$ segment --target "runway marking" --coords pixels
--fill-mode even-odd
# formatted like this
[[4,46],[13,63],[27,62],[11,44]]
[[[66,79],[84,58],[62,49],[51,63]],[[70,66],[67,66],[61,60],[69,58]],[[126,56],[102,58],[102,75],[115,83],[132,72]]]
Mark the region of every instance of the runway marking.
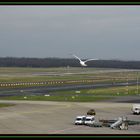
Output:
[[72,127],[64,129],[53,131],[51,132],[50,130],[49,134],[55,134],[63,132],[68,130],[72,130],[80,128],[86,128],[83,126],[76,126]]

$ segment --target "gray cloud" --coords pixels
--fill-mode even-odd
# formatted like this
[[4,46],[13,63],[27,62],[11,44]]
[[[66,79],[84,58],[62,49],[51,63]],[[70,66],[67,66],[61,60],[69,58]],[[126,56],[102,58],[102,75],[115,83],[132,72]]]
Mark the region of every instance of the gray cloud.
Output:
[[140,6],[2,6],[0,9],[0,43],[1,41],[0,50],[0,56],[30,57],[72,57],[68,54],[74,53],[84,58],[97,58],[108,59],[115,58],[119,59],[140,60],[140,54],[139,56],[140,48],[139,46],[140,42],[139,36],[140,36]]

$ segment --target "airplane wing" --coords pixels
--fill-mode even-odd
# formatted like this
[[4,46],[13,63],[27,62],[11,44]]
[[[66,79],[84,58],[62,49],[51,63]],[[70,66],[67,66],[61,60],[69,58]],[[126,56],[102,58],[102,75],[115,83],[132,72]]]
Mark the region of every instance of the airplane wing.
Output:
[[81,60],[81,59],[75,55],[72,55],[79,60],[80,62]]
[[96,60],[100,60],[98,59],[89,59],[83,62],[87,63],[85,62]]

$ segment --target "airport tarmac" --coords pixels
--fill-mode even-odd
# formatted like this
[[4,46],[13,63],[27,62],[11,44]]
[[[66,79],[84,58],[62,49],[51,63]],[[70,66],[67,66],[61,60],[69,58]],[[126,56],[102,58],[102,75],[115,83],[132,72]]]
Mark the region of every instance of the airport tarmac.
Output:
[[140,134],[140,125],[133,125],[129,126],[128,130],[117,130],[111,129],[108,127],[97,128],[85,126],[81,125],[81,126],[74,125],[74,122],[77,115],[86,115],[86,112],[90,109],[95,109],[97,115],[95,117],[97,121],[100,119],[112,119],[117,118],[121,116],[126,116],[129,120],[138,121],[140,120],[140,116],[138,115],[133,115],[131,111],[132,105],[132,103],[109,102],[84,103],[68,102],[63,102],[41,101],[7,101],[1,100],[0,103],[11,103],[15,104],[15,106],[7,107],[0,108],[0,134]]

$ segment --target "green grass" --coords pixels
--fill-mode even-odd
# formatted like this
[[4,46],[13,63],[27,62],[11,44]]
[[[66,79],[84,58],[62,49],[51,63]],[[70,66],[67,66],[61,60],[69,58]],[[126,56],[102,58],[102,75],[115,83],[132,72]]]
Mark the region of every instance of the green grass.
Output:
[[[111,87],[107,88],[91,89],[76,90],[62,91],[57,91],[49,93],[48,93],[50,96],[17,96],[5,97],[1,97],[1,100],[27,100],[44,101],[58,101],[75,102],[94,102],[98,101],[107,100],[120,96],[134,96],[138,95],[137,90],[137,86],[127,86],[129,87],[124,86],[122,87]],[[28,98],[23,98],[26,97]]]
[[[3,99],[7,100],[27,100],[50,101],[60,101],[77,102],[92,102],[99,101],[103,100],[110,99],[120,96],[136,96],[138,95],[137,90],[137,86],[127,86],[129,87],[123,86],[124,87],[120,86],[121,87],[110,87],[106,88],[92,89],[74,90],[62,91],[53,91],[47,94],[51,95],[49,96],[26,96],[27,98],[25,99],[24,96],[17,96],[5,97],[1,97],[2,101]],[[13,91],[5,91],[5,93],[8,92],[12,94]]]
[[134,95],[138,95],[137,91],[137,87],[135,86],[130,86],[126,87],[128,86],[125,86],[121,87],[112,87],[108,88],[104,89],[106,88],[101,89],[103,88],[99,89],[94,89],[96,90],[91,89],[86,91],[86,93],[88,93],[94,95],[104,95],[119,96],[126,96],[130,95],[128,96]]
[[[76,68],[70,67],[68,70],[66,67],[52,68],[21,68],[15,67],[11,68],[5,67],[0,67],[0,82],[33,82],[54,81],[61,81],[76,80],[77,82],[72,84],[93,84],[100,83],[127,82],[127,78],[130,82],[130,80],[136,80],[137,76],[140,77],[140,73],[134,72],[128,71],[130,72],[123,72],[125,71],[119,72],[99,72],[105,70],[109,70],[111,69],[90,68],[83,68],[85,69],[80,68]],[[9,97],[4,97],[0,99],[18,100],[36,100],[55,101],[60,101],[87,102],[98,101],[107,99],[112,98],[116,96],[137,95],[137,93],[136,86],[129,86],[127,92],[127,87],[125,86],[123,87],[114,87],[106,88],[92,89],[80,90],[80,93],[75,93],[75,91],[74,90],[70,91],[58,91],[53,93],[56,93],[55,96],[51,96],[47,97],[43,96],[29,96],[25,99],[24,98],[23,96]],[[14,87],[15,86],[11,87],[14,88],[19,87],[17,88],[24,87],[22,88],[37,86],[51,86],[51,84],[42,84],[40,85],[18,85]],[[42,73],[46,73],[46,72],[50,74],[54,73],[61,74],[63,74],[61,75],[42,75],[44,76],[38,75],[33,75],[35,74]],[[91,82],[80,82],[80,80],[87,80],[89,79],[94,80]],[[58,85],[71,84],[69,83],[63,83],[59,84],[55,84],[52,86]],[[70,74],[63,75],[65,73],[74,73],[69,75]],[[11,88],[10,86],[8,87],[0,87],[1,88]]]
[[0,103],[0,108],[5,107],[13,106],[15,104],[12,104]]
[[93,102],[109,99],[113,97],[100,97],[96,96],[98,97],[92,96],[94,97],[90,96],[46,96],[48,97],[44,96],[26,96],[27,97],[26,99],[24,98],[25,96],[14,96],[10,97],[4,97],[0,99],[3,100],[25,100],[40,101],[58,101],[73,102]]
[[[83,69],[79,68],[75,68],[71,67],[68,69],[66,67],[52,68],[29,68],[7,67],[0,67],[0,82],[36,82],[40,81],[65,80],[72,80],[91,79],[98,79],[108,81],[114,81],[116,82],[121,80],[126,81],[126,78],[134,80],[135,79],[136,81],[137,73],[138,72],[113,72],[99,73],[100,69],[101,71],[106,70],[111,70],[109,69],[91,68],[87,68]],[[53,76],[47,75],[40,76],[42,75],[36,75],[34,74],[39,74],[41,73],[45,73],[54,74],[52,73],[62,74],[61,76],[57,75]],[[75,73],[73,74],[62,75],[65,73]],[[140,77],[140,74],[137,75]]]
[[[113,83],[113,82],[117,83],[122,82],[126,82],[127,77],[129,81],[132,80],[136,80],[137,74],[137,72],[102,72],[100,73],[99,71],[109,70],[113,70],[114,69],[90,68],[84,68],[84,69],[76,67],[70,67],[68,70],[66,67],[52,68],[29,68],[9,67],[0,67],[0,82],[14,83],[19,82],[35,82],[62,81],[72,81],[74,80],[78,82],[74,83],[58,83],[51,85],[53,84],[40,84],[22,85],[8,86],[4,86],[0,87],[1,88],[24,88],[28,87],[45,86],[65,85],[70,84],[87,84],[106,83]],[[54,74],[52,73],[63,74],[61,75],[42,75],[44,76],[38,75],[33,75],[35,74],[39,74],[41,73],[45,73]],[[91,82],[82,82],[79,80],[94,80]],[[74,73],[69,75],[70,74],[62,75],[65,73]],[[140,76],[140,74],[137,75]]]
[[[137,86],[127,86],[129,87],[123,86],[119,86],[121,87],[110,87],[106,88],[92,89],[86,89],[80,90],[79,89],[80,93],[75,93],[77,92],[73,90],[67,91],[57,91],[53,93],[55,93],[63,95],[68,95],[73,94],[80,95],[78,96],[85,94],[83,95],[94,96],[133,96],[138,95],[137,90]],[[140,90],[139,88],[139,92],[140,94]]]

